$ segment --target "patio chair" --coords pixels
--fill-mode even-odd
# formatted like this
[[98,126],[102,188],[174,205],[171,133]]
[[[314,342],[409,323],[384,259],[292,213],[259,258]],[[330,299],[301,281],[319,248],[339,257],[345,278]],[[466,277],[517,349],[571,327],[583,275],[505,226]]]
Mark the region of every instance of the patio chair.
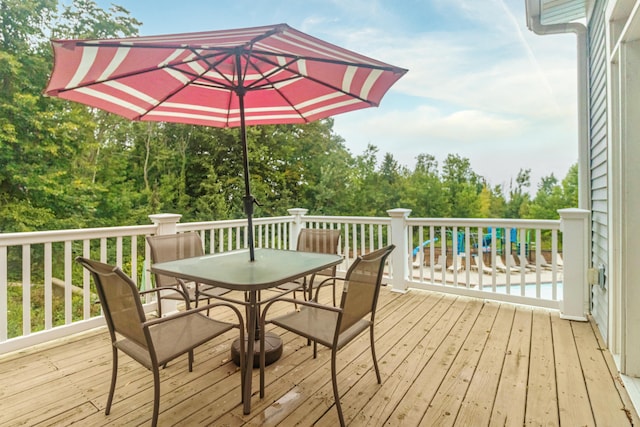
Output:
[[[433,266],[433,270],[436,271],[441,271],[446,268],[446,257],[444,254],[440,254],[437,259]],[[428,266],[429,269],[432,266]]]
[[[499,255],[495,257],[495,267],[499,272],[506,273],[507,271],[507,267],[501,257]],[[516,273],[516,271],[512,268],[510,269],[511,273]]]
[[[331,254],[338,254],[340,237],[340,230],[336,229],[311,229],[305,228],[300,231],[297,242],[297,251]],[[318,288],[318,282],[314,282],[317,275],[332,277],[336,276],[336,266],[331,268],[321,271],[297,281],[285,283],[276,288],[286,291],[293,291],[294,299],[296,290],[302,288],[304,300],[311,300],[313,295],[313,290]],[[336,292],[335,281],[332,281],[333,305],[336,306]]]
[[476,255],[472,257],[472,258],[474,266],[475,269],[485,274],[492,275],[494,270],[490,267],[484,264],[483,258],[482,255]]
[[551,270],[553,269],[553,265],[550,263],[542,252],[541,251],[539,255],[540,257],[540,267],[545,270]]
[[[204,255],[202,241],[199,235],[195,232],[177,234],[147,236],[147,241],[149,245],[152,263],[156,263],[165,262]],[[189,301],[194,303],[197,308],[200,300],[206,300],[208,304],[212,297],[221,296],[231,291],[227,289],[194,283],[186,283],[180,279],[159,274],[154,274],[155,280],[155,285],[159,287],[169,287],[178,288],[188,296]],[[162,298],[178,300],[183,300],[182,295],[178,293],[168,293]],[[162,316],[160,303],[158,307],[158,316]],[[206,295],[202,295],[201,292],[206,292]]]
[[519,266],[524,269],[528,271],[536,271],[536,266],[533,264],[529,263],[528,258],[527,260],[526,256],[522,256],[516,253],[516,257],[519,262]]
[[[344,279],[330,278],[321,282],[312,301],[301,301],[290,298],[282,298],[271,301],[265,306],[261,319],[260,331],[265,331],[265,324],[270,323],[290,331],[314,342],[313,357],[317,357],[317,343],[323,345],[331,349],[331,369],[334,398],[341,426],[345,426],[337,384],[336,353],[368,328],[370,335],[370,344],[377,381],[382,383],[375,354],[374,339],[374,324],[376,308],[385,262],[395,246],[390,245],[357,258],[349,269]],[[333,280],[344,280],[344,285],[340,305],[336,307],[318,304],[317,297],[320,289],[325,283],[329,283]],[[267,315],[272,305],[279,302],[286,302],[303,305],[301,309],[267,321]],[[260,396],[264,397],[264,378],[265,356],[262,350],[260,356]],[[264,333],[261,333],[261,349],[264,349]]]
[[525,266],[519,265],[514,256],[511,252],[505,257],[508,261],[511,272],[514,272],[519,273],[525,270]]
[[457,271],[457,272],[461,271],[465,269],[465,257],[460,255],[461,254],[454,254],[453,257],[452,264],[446,269],[451,272]]
[[[159,367],[188,352],[189,372],[193,367],[193,349],[206,342],[234,328],[238,328],[240,332],[240,339],[244,340],[244,325],[240,311],[231,304],[223,302],[211,304],[181,312],[161,318],[146,321],[140,295],[152,292],[158,294],[166,291],[181,294],[188,308],[189,304],[187,296],[179,289],[158,287],[147,291],[139,292],[135,284],[120,268],[78,256],[77,261],[90,272],[94,280],[111,339],[113,359],[111,384],[104,415],[109,415],[114,395],[118,365],[118,350],[128,355],[153,373],[154,387],[154,399],[152,419],[152,426],[156,426],[159,412],[160,386]],[[231,309],[238,318],[238,324],[227,323],[215,320],[203,315],[201,311],[225,307]],[[244,366],[245,355],[242,347],[240,366]],[[244,389],[244,376],[241,371],[241,390]]]

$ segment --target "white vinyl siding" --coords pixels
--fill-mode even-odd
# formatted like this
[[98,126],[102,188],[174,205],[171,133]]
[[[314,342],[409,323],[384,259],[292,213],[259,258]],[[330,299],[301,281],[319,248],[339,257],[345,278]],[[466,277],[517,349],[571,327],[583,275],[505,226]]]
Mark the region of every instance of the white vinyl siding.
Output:
[[[589,57],[589,63],[590,159],[591,193],[592,225],[592,265],[596,267],[603,265],[608,273],[608,223],[609,219],[607,190],[608,182],[607,175],[609,167],[607,152],[607,102],[606,69],[605,22],[604,15],[605,1],[598,0],[595,5],[588,29]],[[604,291],[598,286],[591,286],[591,313],[598,326],[603,338],[607,341],[608,325],[608,292]]]

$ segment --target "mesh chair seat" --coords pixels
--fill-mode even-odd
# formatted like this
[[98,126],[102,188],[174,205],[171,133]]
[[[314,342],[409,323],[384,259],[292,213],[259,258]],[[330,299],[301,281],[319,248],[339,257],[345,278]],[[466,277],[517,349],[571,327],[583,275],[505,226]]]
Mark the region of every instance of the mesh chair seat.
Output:
[[[234,328],[234,325],[212,319],[199,313],[194,313],[174,320],[176,321],[160,323],[148,328],[151,336],[158,365],[163,365],[168,362],[211,339],[211,337],[220,335]],[[148,369],[152,369],[153,365],[149,350],[130,339],[122,338],[114,343],[114,346],[126,353]]]
[[[338,325],[339,317],[338,313],[312,307],[302,307],[299,312],[292,312],[269,320],[270,323],[283,328],[328,347],[333,346],[336,329]],[[361,319],[342,333],[338,335],[337,348],[340,349],[363,331],[370,327],[372,322],[367,319]]]

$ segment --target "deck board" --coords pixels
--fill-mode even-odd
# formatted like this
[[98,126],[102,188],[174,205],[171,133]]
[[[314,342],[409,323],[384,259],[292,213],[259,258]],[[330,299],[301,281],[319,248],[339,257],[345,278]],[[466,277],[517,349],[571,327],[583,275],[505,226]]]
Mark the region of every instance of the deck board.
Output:
[[531,348],[529,370],[529,374],[525,420],[525,425],[554,425],[558,423],[559,416],[558,397],[556,392],[555,361],[550,316],[547,311],[534,309],[533,313],[531,335]]
[[[555,311],[423,291],[400,294],[383,287],[376,322],[376,347],[383,385],[377,385],[366,333],[338,353],[338,380],[346,423],[355,426],[389,426],[447,425],[454,426],[557,425],[637,425],[639,420],[597,329],[589,322],[563,321]],[[229,359],[229,346],[236,332],[229,332],[196,350],[194,372],[188,372],[186,358],[176,359],[162,373],[159,425],[276,426],[301,425],[334,426],[338,424],[330,377],[330,351],[321,347],[315,360],[306,340],[276,329],[285,343],[283,358],[266,368],[266,397],[260,400],[258,370],[254,371],[251,415],[241,413],[239,371]],[[111,348],[105,327],[0,357],[0,425],[60,426],[73,424],[98,426],[149,425],[152,405],[152,379],[150,373],[126,356],[121,357],[116,393],[110,416],[103,415],[111,373]],[[274,306],[274,314],[287,310]]]

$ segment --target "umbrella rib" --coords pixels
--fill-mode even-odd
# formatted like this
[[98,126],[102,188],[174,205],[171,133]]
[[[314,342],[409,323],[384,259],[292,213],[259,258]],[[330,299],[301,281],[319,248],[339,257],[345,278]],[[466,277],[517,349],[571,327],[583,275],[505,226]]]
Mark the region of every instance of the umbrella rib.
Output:
[[[305,56],[287,53],[285,52],[280,52],[276,55],[295,60],[293,61],[302,60],[333,64],[337,65],[350,66],[361,68],[366,68],[405,74],[407,70],[402,68],[389,65],[383,65],[369,64],[361,62],[354,62],[342,60],[318,57],[316,56]],[[253,52],[254,55],[274,55],[275,52],[266,50],[254,49]]]
[[[187,71],[178,68],[178,66],[184,65],[201,60],[205,61],[210,67],[210,69],[216,69],[209,60],[212,57],[217,57],[223,52],[228,53],[216,63],[220,63],[230,56],[230,52],[221,50],[220,53],[203,56],[191,48],[180,48],[191,51],[197,56],[187,61],[170,63],[160,66],[154,66],[145,68],[130,72],[113,75],[105,79],[88,82],[76,85],[72,87],[58,89],[56,93],[62,93],[96,85],[102,84],[109,81],[115,81],[143,74],[168,68],[172,69],[186,76],[197,78],[202,78],[215,84],[216,82],[201,75]],[[229,86],[219,84],[217,87],[226,89],[234,87],[232,82],[222,73],[219,73],[229,82]],[[112,47],[133,47],[135,46],[113,45]],[[182,88],[179,89],[170,95],[174,94]],[[92,46],[90,43],[88,46]]]
[[[339,87],[327,83],[311,76],[300,74],[300,73],[289,68],[285,68],[302,58],[298,58],[291,61],[285,65],[278,64],[266,57],[259,57],[262,61],[279,68],[268,75],[263,77],[267,83],[260,85],[255,84],[249,87],[247,87],[247,90],[258,90],[262,87],[269,84],[273,86],[276,91],[293,107],[293,104],[290,103],[275,86],[276,83],[280,83],[280,81],[273,83],[268,80],[268,76],[273,74],[282,69],[289,71],[299,77],[310,80],[318,84],[348,96],[366,103],[372,106],[376,106],[378,105],[351,92],[348,92]],[[292,79],[290,77],[286,80]]]
[[[310,122],[291,101],[276,87],[276,84],[291,80],[298,77],[291,77],[274,82],[269,81],[269,77],[282,70],[291,71],[285,67],[287,67],[296,61],[291,61],[283,65],[275,64],[269,61],[265,61],[266,62],[277,67],[276,69],[265,75],[253,62],[246,60],[247,64],[253,67],[255,71],[259,73],[262,77],[262,79],[265,83],[258,85],[259,80],[244,88],[249,91],[259,90],[264,87],[271,86],[280,96],[296,113],[300,117],[306,122]],[[265,58],[260,59],[264,61]]]
[[[223,89],[233,88],[233,82],[228,79],[223,73],[219,73],[229,84],[229,86],[225,86],[205,77],[204,74],[210,70],[215,68],[216,65],[221,63],[231,55],[229,54],[220,59],[213,64],[208,60],[209,58],[201,55],[193,49],[189,49],[195,54],[197,58],[177,64],[168,65],[164,68],[171,68],[190,78],[189,82],[180,87],[175,90],[170,92],[153,106],[145,111],[145,113],[138,116],[139,119],[147,115],[160,106],[164,102],[189,85],[195,85],[213,87],[217,87]],[[200,74],[183,70],[177,68],[177,65],[181,65],[196,61],[198,60],[202,60],[208,64],[208,68],[201,73]],[[210,85],[206,85],[196,82],[195,79],[203,79],[215,84]]]

